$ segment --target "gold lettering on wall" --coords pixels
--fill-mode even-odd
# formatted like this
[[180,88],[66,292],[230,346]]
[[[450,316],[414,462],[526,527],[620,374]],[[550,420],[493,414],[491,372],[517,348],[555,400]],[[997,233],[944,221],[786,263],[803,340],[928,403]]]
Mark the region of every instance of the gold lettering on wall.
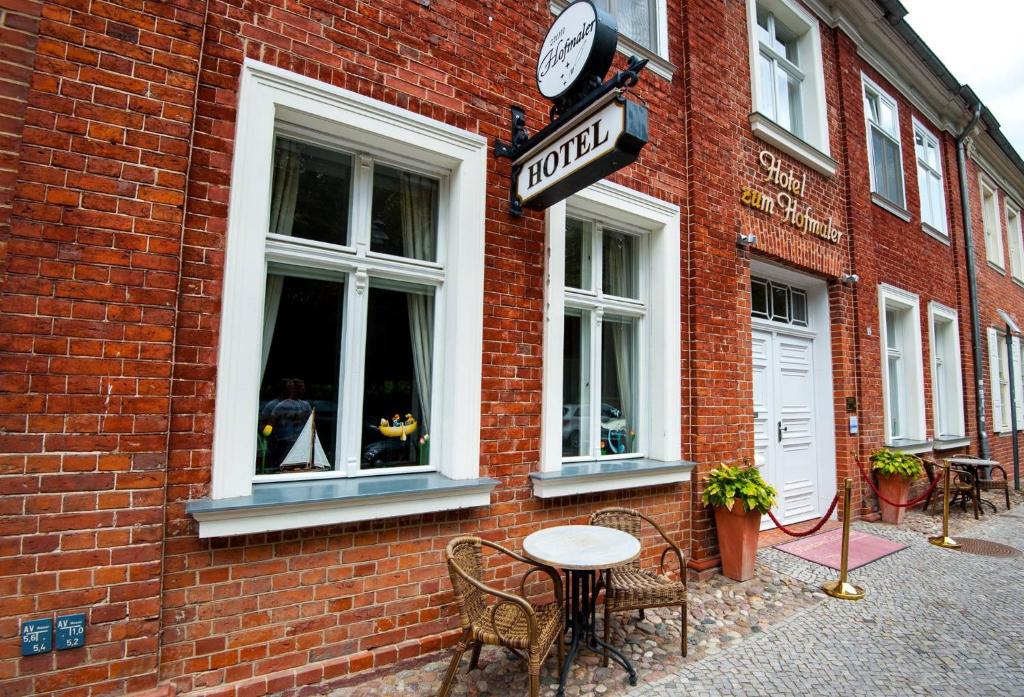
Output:
[[806,174],[799,175],[793,170],[783,170],[781,160],[768,150],[764,150],[759,153],[759,161],[765,172],[764,181],[770,182],[782,190],[776,193],[774,197],[758,190],[752,185],[745,186],[742,190],[740,198],[741,204],[773,217],[777,204],[782,216],[782,221],[804,232],[837,244],[842,236],[842,232],[834,228],[831,217],[825,220],[815,217],[812,206],[801,205],[801,201],[806,191]]

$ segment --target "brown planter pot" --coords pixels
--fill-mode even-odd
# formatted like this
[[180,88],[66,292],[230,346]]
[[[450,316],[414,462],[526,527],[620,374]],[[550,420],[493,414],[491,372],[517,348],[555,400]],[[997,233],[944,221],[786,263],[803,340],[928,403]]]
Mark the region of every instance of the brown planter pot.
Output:
[[[907,503],[910,486],[910,480],[900,475],[888,475],[876,474],[877,482],[879,492],[889,500],[900,503]],[[894,506],[879,498],[879,504],[882,522],[900,524],[903,520],[906,511],[905,507]]]
[[744,581],[753,577],[761,515],[758,511],[746,512],[740,500],[736,498],[731,511],[719,506],[714,508],[723,575],[736,581]]

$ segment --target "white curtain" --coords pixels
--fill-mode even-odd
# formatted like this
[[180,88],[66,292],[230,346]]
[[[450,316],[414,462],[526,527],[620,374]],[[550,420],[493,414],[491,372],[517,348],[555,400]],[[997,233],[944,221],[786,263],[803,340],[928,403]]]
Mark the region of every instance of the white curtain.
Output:
[[[297,143],[284,139],[279,139],[275,155],[275,172],[273,185],[269,231],[289,237],[292,233],[299,185],[301,153]],[[281,299],[284,277],[279,275],[268,275],[266,285],[262,347],[261,376],[266,369]]]
[[[634,321],[627,322],[605,322],[611,329],[615,362],[616,378],[621,404],[622,416],[626,423],[627,432],[633,428],[634,401],[633,382],[633,333]],[[631,447],[631,443],[627,439],[627,453]]]
[[[435,258],[434,252],[435,190],[433,181],[418,175],[402,172],[400,176],[400,192],[403,250],[405,256],[422,260]],[[410,333],[415,375],[415,400],[419,406],[419,418],[422,423],[421,433],[429,433],[432,353],[432,342],[434,323],[433,296],[407,293]]]

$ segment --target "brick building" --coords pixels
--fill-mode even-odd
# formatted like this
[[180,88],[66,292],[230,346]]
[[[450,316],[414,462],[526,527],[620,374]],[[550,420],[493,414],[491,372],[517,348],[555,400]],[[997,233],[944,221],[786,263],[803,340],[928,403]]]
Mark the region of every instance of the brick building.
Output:
[[[541,213],[508,213],[509,162],[494,156],[494,141],[509,138],[509,106],[523,105],[531,131],[546,123],[549,106],[534,84],[537,47],[563,2],[461,1],[7,0],[0,4],[0,130],[5,158],[0,187],[0,694],[74,695],[176,693],[259,695],[337,679],[439,650],[453,642],[457,623],[443,558],[444,543],[458,533],[478,533],[516,549],[528,533],[616,503],[652,516],[689,551],[691,573],[718,565],[713,523],[699,500],[699,474],[720,461],[751,458],[780,490],[779,516],[788,523],[819,518],[856,463],[884,444],[921,453],[985,452],[1011,462],[1011,387],[1021,396],[1019,339],[1005,343],[1005,315],[1024,323],[1024,164],[973,92],[955,80],[906,23],[897,0],[599,0],[619,21],[619,71],[632,53],[651,59],[632,95],[649,108],[650,142],[636,163]],[[22,657],[18,639],[22,620],[86,613],[86,646]],[[872,515],[874,500],[858,486],[855,515]]]

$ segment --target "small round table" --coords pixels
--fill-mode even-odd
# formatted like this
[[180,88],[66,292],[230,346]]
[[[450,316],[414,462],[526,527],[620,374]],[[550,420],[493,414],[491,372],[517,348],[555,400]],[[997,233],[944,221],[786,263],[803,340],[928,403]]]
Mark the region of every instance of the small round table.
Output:
[[945,458],[950,464],[970,469],[974,478],[974,495],[978,501],[978,510],[981,515],[984,515],[984,503],[992,506],[993,512],[997,511],[995,504],[981,497],[981,487],[980,482],[983,478],[987,479],[990,476],[989,467],[1001,465],[998,461],[991,460],[964,455]]
[[621,653],[598,638],[595,629],[597,590],[597,572],[607,570],[631,562],[639,556],[641,549],[639,541],[630,534],[610,528],[585,525],[564,525],[541,530],[526,537],[523,543],[524,554],[535,561],[564,570],[567,578],[566,591],[567,630],[572,629],[571,644],[561,671],[557,696],[563,697],[567,677],[580,646],[613,658],[628,671],[630,685],[637,685],[636,671],[631,662]]

